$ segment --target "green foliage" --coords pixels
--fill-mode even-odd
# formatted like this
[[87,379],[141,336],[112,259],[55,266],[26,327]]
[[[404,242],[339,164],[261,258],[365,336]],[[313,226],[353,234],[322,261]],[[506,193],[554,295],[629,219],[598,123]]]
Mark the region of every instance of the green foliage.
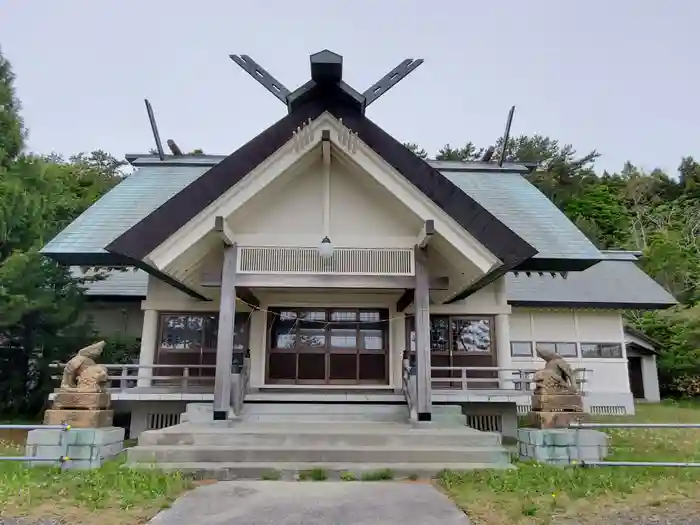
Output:
[[[700,492],[700,468],[640,467],[609,467],[591,468],[552,466],[534,462],[517,462],[517,469],[470,471],[466,472],[446,471],[440,474],[438,481],[446,491],[474,520],[487,525],[506,523],[517,525],[529,525],[533,523],[565,523],[584,514],[590,520],[585,523],[620,523],[618,519],[606,519],[614,516],[614,511],[635,506],[655,505],[658,501],[675,497],[695,502]],[[648,461],[683,461],[692,462],[700,460],[700,434],[696,429],[637,428],[605,430],[609,437],[609,460]],[[655,423],[684,422],[697,422],[700,415],[700,406],[691,404],[664,403],[659,405],[637,405],[635,416],[601,417],[595,421],[609,422],[613,421]],[[597,516],[607,511],[611,514]]]
[[121,179],[121,163],[103,151],[73,156],[67,161],[58,156],[39,156],[23,153],[24,128],[18,113],[19,105],[12,87],[13,77],[8,63],[0,54],[0,200],[0,413],[9,416],[33,416],[43,408],[53,372],[49,367],[50,362],[65,359],[95,336],[90,325],[79,321],[84,304],[82,281],[71,278],[68,269],[43,257],[39,252],[42,246]]
[[[682,158],[677,177],[657,169],[647,174],[628,161],[618,173],[595,174],[594,164],[599,155],[595,150],[580,156],[571,145],[563,145],[548,136],[514,136],[508,143],[505,156],[506,160],[533,164],[537,167],[526,177],[556,205],[601,249],[628,249],[641,251],[643,256],[640,262],[642,268],[675,296],[681,305],[666,312],[627,312],[626,317],[629,322],[659,342],[662,353],[659,359],[663,394],[679,396],[700,395],[700,284],[700,165],[691,157]],[[454,147],[448,144],[438,151],[435,159],[472,161],[480,158],[484,150],[469,142],[462,147]],[[406,145],[424,159],[425,151],[414,144]],[[493,158],[499,158],[504,145],[499,139]]]
[[388,469],[381,469],[379,470],[363,472],[361,476],[361,481],[385,481],[394,479],[394,474],[392,470]]
[[[125,469],[123,459],[107,461],[102,468],[93,470],[65,470],[49,467],[29,467],[24,462],[0,461],[0,505],[4,516],[17,516],[34,513],[36,509],[45,516],[65,517],[71,523],[96,523],[96,512],[108,523],[143,523],[168,506],[185,491],[193,487],[192,480],[177,473],[167,473],[154,469]],[[23,455],[24,447],[0,444],[0,455]]]
[[10,63],[4,58],[0,49],[0,170],[9,166],[23,149],[26,132],[22,121],[19,115],[20,105],[13,88],[14,76]]

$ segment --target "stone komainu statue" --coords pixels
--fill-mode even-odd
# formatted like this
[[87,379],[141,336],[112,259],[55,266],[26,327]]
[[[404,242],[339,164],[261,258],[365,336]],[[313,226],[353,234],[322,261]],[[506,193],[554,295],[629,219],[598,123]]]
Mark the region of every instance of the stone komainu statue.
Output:
[[534,394],[539,395],[548,394],[552,395],[561,394],[578,394],[575,375],[574,371],[568,363],[562,358],[556,354],[540,348],[536,348],[537,355],[547,363],[544,368],[536,372],[534,376],[535,386]]
[[106,367],[96,364],[95,359],[100,356],[105,345],[105,341],[101,341],[81,349],[74,357],[69,360],[64,369],[60,389],[66,391],[95,392],[105,392],[108,379],[108,375]]

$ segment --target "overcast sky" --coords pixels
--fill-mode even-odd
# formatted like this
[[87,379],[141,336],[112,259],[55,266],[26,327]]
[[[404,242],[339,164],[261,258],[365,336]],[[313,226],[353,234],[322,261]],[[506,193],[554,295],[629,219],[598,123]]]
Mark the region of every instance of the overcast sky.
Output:
[[417,142],[432,154],[446,142],[456,146],[470,140],[487,147],[501,135],[509,106],[517,105],[513,134],[544,134],[573,145],[582,153],[595,148],[603,154],[598,167],[616,170],[628,159],[647,169],[661,167],[675,172],[682,155],[700,156],[700,40],[697,32],[700,0],[481,0],[225,1],[147,0],[0,0],[0,48],[13,64],[32,150],[67,154],[101,148],[121,158],[125,153],[149,151],[153,144],[142,98],[148,97],[153,104],[163,140],[173,137],[183,149],[203,148],[207,153],[230,153],[286,113],[282,104],[227,58],[230,53],[249,54],[292,90],[309,78],[308,55],[326,47],[344,56],[344,79],[361,92],[406,57],[424,58],[426,62],[368,109],[368,116],[401,141]]

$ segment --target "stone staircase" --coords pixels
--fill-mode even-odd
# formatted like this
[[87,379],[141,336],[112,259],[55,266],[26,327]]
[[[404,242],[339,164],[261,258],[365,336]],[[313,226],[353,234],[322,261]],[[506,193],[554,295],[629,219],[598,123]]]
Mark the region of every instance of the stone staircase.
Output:
[[146,431],[139,436],[138,445],[127,450],[127,465],[141,467],[154,467],[191,473],[201,478],[228,479],[256,479],[273,476],[282,479],[295,479],[303,472],[321,468],[330,479],[351,474],[358,478],[371,473],[390,471],[394,477],[431,477],[446,468],[461,470],[510,467],[508,452],[502,447],[500,434],[478,431],[467,427],[459,406],[434,406],[434,422],[408,424],[408,408],[404,405],[380,404],[328,404],[250,403],[245,405],[240,421],[203,421],[201,407],[189,411],[190,421],[161,430]]

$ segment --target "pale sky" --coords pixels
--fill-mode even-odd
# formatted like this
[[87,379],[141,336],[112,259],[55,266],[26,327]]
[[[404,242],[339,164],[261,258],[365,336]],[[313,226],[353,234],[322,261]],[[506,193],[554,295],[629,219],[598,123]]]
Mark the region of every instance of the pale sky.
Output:
[[0,0],[0,48],[14,66],[32,151],[68,154],[102,148],[120,158],[126,153],[145,152],[154,146],[142,98],[148,97],[154,106],[162,139],[174,138],[184,151],[202,147],[207,153],[228,154],[286,114],[285,107],[229,59],[229,53],[248,54],[292,90],[310,78],[308,55],[326,47],[344,56],[344,80],[361,92],[405,58],[424,58],[426,62],[368,109],[367,115],[399,140],[417,142],[432,154],[446,142],[458,147],[470,139],[482,147],[492,144],[502,133],[509,106],[517,105],[512,134],[543,134],[574,145],[581,154],[596,147],[603,155],[597,166],[617,171],[627,159],[645,168],[662,167],[674,173],[683,155],[700,156],[700,37],[697,32],[700,4],[698,0],[489,0],[356,0],[350,1],[100,0]]

